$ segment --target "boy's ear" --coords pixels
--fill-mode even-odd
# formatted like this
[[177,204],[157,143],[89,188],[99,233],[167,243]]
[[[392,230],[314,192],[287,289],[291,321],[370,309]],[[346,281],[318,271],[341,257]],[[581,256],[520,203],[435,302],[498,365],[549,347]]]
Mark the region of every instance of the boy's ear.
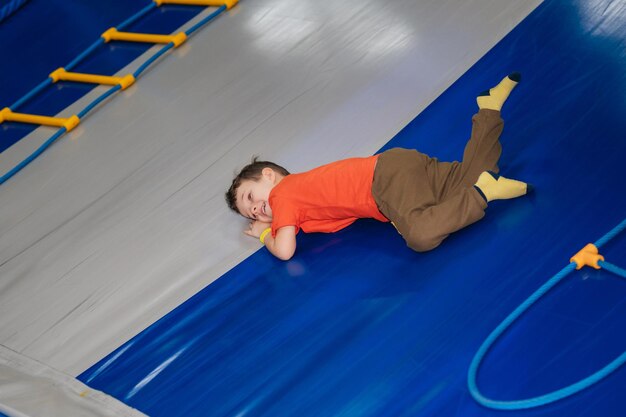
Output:
[[274,182],[276,178],[276,174],[274,170],[272,168],[266,167],[262,169],[262,176],[266,178],[272,182],[273,183]]

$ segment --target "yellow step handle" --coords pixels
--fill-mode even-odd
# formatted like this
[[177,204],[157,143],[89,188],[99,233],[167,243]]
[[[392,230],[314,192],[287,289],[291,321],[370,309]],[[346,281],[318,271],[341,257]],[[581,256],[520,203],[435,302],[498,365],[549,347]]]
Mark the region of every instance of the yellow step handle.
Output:
[[119,32],[116,28],[112,27],[105,32],[100,36],[107,42],[112,40],[149,43],[166,44],[173,42],[175,47],[177,47],[184,43],[187,38],[186,34],[183,32],[173,35],[166,35],[150,34],[127,32]]
[[44,116],[12,112],[7,106],[0,113],[0,123],[5,121],[10,122],[17,122],[52,126],[61,127],[65,127],[67,132],[71,131],[75,127],[79,124],[80,120],[76,115],[73,115],[68,118],[64,118]]
[[157,6],[161,6],[163,4],[174,4],[187,5],[208,6],[215,7],[226,6],[227,9],[230,9],[235,6],[238,2],[238,0],[154,0]]
[[120,85],[122,90],[124,90],[135,82],[135,79],[132,74],[128,74],[122,77],[118,76],[107,76],[91,74],[68,72],[63,68],[59,68],[49,75],[53,82],[62,81],[69,81],[98,84],[111,85]]

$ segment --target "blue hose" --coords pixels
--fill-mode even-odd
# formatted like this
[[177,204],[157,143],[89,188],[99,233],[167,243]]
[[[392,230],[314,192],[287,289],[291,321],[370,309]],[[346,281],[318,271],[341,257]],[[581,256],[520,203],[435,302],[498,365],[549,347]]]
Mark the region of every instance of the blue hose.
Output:
[[[623,365],[626,361],[626,351],[603,368],[591,375],[579,381],[564,388],[539,396],[522,400],[502,401],[489,399],[480,393],[476,383],[478,370],[482,360],[493,344],[510,325],[535,302],[576,268],[576,263],[570,263],[536,291],[510,314],[504,321],[493,330],[480,347],[471,362],[468,373],[468,388],[473,398],[482,405],[489,408],[501,410],[515,410],[526,409],[548,404],[572,395],[598,382]],[[626,218],[621,223],[596,242],[595,246],[599,248],[605,244],[626,228]],[[600,260],[600,265],[610,271],[626,278],[626,271],[616,266]]]

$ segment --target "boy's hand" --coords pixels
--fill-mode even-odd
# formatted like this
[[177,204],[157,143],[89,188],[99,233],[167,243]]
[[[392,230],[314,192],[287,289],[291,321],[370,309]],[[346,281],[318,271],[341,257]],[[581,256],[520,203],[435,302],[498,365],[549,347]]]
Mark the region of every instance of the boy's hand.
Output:
[[[270,234],[265,235],[265,245],[272,254],[282,260],[289,260],[293,255],[296,248],[296,226],[284,226],[278,230],[275,238]],[[259,238],[262,232],[271,226],[271,223],[262,222],[257,220],[249,222],[249,228],[244,231],[245,234],[256,238]]]
[[245,234],[253,237],[258,238],[260,237],[261,233],[269,227],[271,227],[271,223],[263,222],[256,220],[254,220],[249,223],[249,228],[243,232],[245,233]]

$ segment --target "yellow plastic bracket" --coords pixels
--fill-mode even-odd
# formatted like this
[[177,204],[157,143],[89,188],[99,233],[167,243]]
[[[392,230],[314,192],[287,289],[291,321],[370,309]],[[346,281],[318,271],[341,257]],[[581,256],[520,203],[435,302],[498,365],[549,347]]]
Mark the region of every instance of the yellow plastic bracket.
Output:
[[131,73],[123,77],[115,76],[107,76],[91,74],[68,72],[63,68],[59,68],[49,75],[53,82],[62,81],[69,81],[98,84],[111,85],[120,85],[122,90],[123,90],[134,83],[135,79]]
[[64,118],[44,116],[20,113],[14,113],[8,107],[0,111],[0,123],[7,121],[36,124],[59,127],[65,127],[67,132],[71,131],[75,127],[79,124],[80,120],[76,115],[73,115],[68,118]]
[[186,41],[187,37],[185,33],[181,32],[174,35],[168,35],[150,34],[127,32],[120,32],[115,28],[113,27],[104,32],[101,36],[106,42],[113,41],[111,40],[149,43],[166,44],[173,42],[176,48]]
[[6,119],[6,115],[12,111],[7,107],[6,107],[0,111],[0,123],[4,122]]
[[571,258],[569,262],[575,262],[577,266],[576,269],[578,270],[585,266],[590,266],[596,269],[600,269],[601,268],[598,263],[600,260],[604,261],[604,257],[598,253],[598,250],[596,246],[590,243],[582,249]]
[[227,9],[230,9],[235,6],[238,2],[238,0],[153,0],[156,5],[160,6],[163,4],[169,4],[192,5],[202,6],[215,7],[226,6]]

